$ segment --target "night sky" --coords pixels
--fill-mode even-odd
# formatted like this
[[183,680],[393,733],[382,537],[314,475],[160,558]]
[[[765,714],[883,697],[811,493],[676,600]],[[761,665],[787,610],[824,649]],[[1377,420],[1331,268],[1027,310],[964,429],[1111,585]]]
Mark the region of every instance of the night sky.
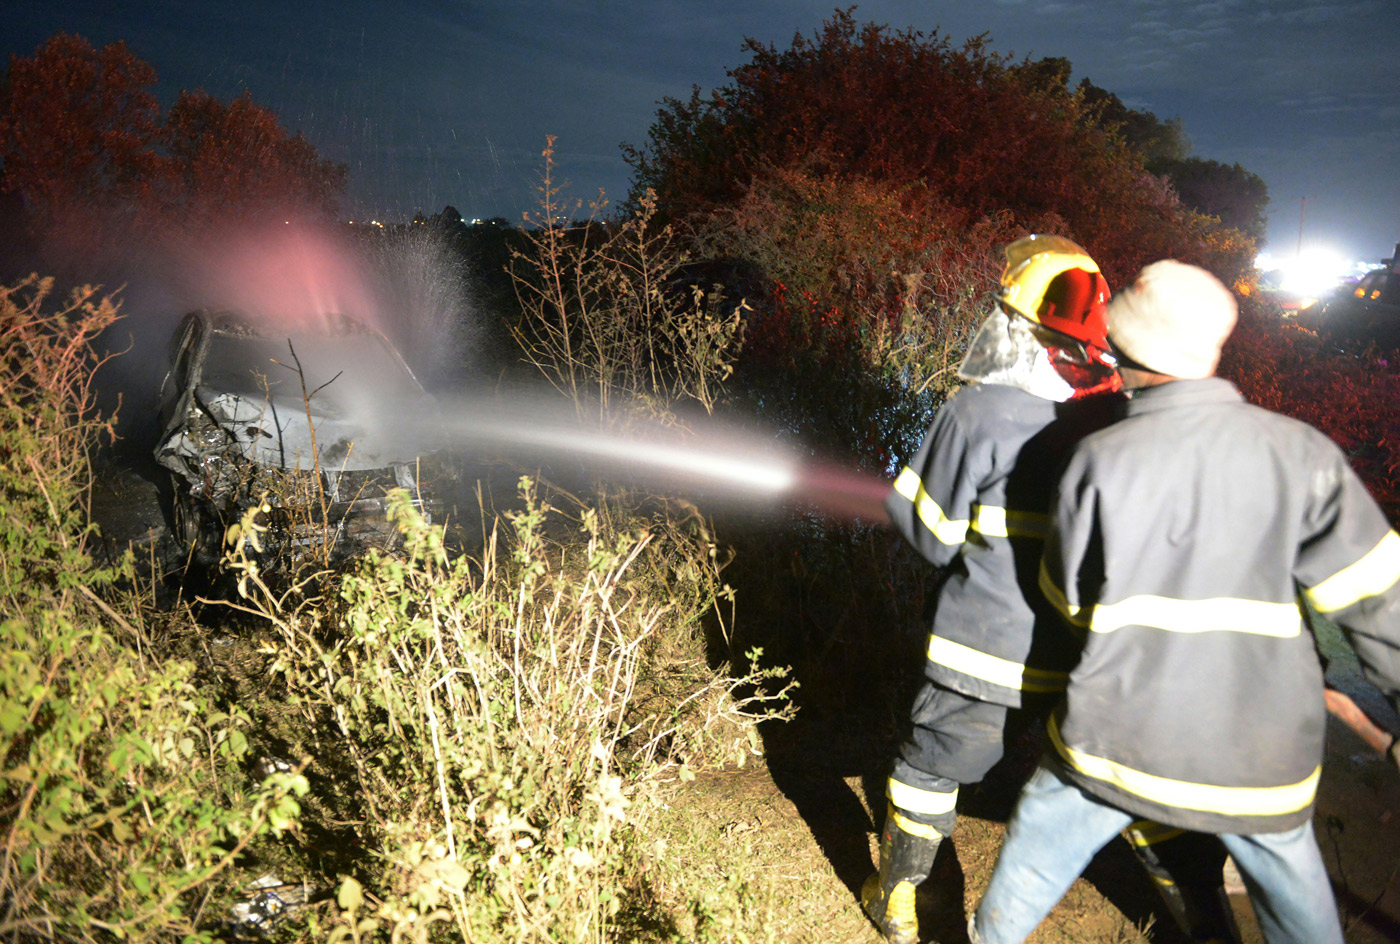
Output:
[[[348,217],[398,220],[453,204],[467,217],[503,216],[515,224],[532,205],[545,136],[557,136],[557,163],[575,198],[625,197],[630,170],[620,157],[620,143],[642,144],[660,99],[724,84],[727,70],[748,60],[739,47],[747,36],[785,48],[795,33],[812,36],[834,6],[805,0],[473,0],[458,3],[264,2],[22,0],[7,4],[1,52],[27,55],[57,30],[79,33],[98,46],[121,38],[156,68],[165,105],[183,88],[200,87],[225,100],[248,88],[256,102],[276,110],[287,128],[304,133],[323,155],[350,166]],[[1271,196],[1268,250],[1291,257],[1301,245],[1372,263],[1389,254],[1400,236],[1400,3],[1395,0],[1084,0],[880,0],[859,5],[856,18],[963,40],[986,32],[994,50],[1020,57],[1066,56],[1083,77],[1163,119],[1179,117],[1193,145],[1192,156],[1242,164],[1265,180]]]

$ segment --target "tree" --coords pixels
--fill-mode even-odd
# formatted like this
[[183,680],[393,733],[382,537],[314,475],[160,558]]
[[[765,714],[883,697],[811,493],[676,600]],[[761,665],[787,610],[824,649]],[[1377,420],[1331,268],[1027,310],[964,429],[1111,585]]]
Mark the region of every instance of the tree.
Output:
[[58,224],[64,216],[139,207],[147,200],[161,160],[151,146],[159,123],[159,105],[151,90],[157,78],[153,67],[134,56],[123,41],[96,50],[82,37],[59,33],[40,47],[32,58],[13,57],[0,92],[0,190],[21,195],[32,220],[44,229]]
[[1239,230],[1258,242],[1264,239],[1267,225],[1266,210],[1269,201],[1268,190],[1263,180],[1237,163],[1227,165],[1213,160],[1187,158],[1162,164],[1159,171],[1170,179],[1182,203],[1205,215],[1216,217],[1226,226]]
[[[697,236],[704,258],[741,260],[771,280],[753,303],[748,351],[739,371],[784,426],[857,456],[874,456],[873,442],[896,444],[919,432],[927,411],[950,386],[953,364],[969,329],[987,310],[1005,242],[1030,231],[1068,235],[1087,247],[1114,286],[1125,284],[1144,264],[1167,256],[1206,265],[1228,278],[1248,252],[1216,223],[1192,213],[1124,140],[1125,125],[1167,151],[1184,146],[1178,125],[1123,108],[1118,99],[1068,87],[1071,64],[1062,58],[1018,61],[990,52],[985,35],[954,46],[943,36],[856,22],[851,10],[837,11],[812,37],[796,36],[787,49],[748,40],[748,62],[728,71],[729,83],[711,92],[664,100],[643,146],[623,148],[634,171],[632,202],[653,191],[662,214]],[[780,404],[781,389],[804,391]]]
[[39,47],[32,57],[12,57],[0,94],[0,190],[20,195],[31,227],[54,239],[90,244],[103,238],[125,240],[151,231],[203,227],[216,218],[330,216],[347,177],[345,167],[320,158],[309,141],[282,128],[273,113],[254,103],[247,92],[226,106],[203,91],[183,92],[165,117],[153,92],[157,72],[119,41],[97,50],[83,37],[59,33]]
[[346,184],[346,166],[320,158],[313,146],[300,134],[292,135],[281,127],[274,112],[254,103],[247,90],[227,106],[202,90],[182,92],[167,116],[159,135],[166,152],[166,213],[198,224],[220,218],[292,217],[331,217],[337,209],[336,199]]
[[1085,77],[1077,87],[1077,92],[1098,126],[1119,135],[1127,147],[1139,156],[1148,170],[1159,174],[1164,164],[1185,158],[1191,147],[1191,142],[1184,132],[1179,117],[1162,122],[1154,113],[1128,108],[1117,95],[1100,88]]
[[[1228,166],[1216,161],[1188,157],[1191,146],[1178,118],[1163,122],[1151,112],[1130,109],[1114,94],[1096,86],[1086,78],[1078,85],[1078,93],[1093,111],[1099,126],[1121,136],[1126,146],[1139,156],[1147,170],[1169,180],[1183,206],[1205,215],[1218,218],[1222,224],[1260,243],[1265,238],[1268,191],[1263,180],[1237,163]],[[1065,60],[1041,60],[1045,63]]]
[[838,12],[810,39],[798,35],[785,51],[751,40],[744,45],[751,61],[729,71],[730,83],[705,96],[696,88],[688,100],[665,99],[643,147],[623,148],[634,173],[633,198],[653,188],[661,212],[672,219],[695,220],[719,207],[735,205],[755,182],[776,168],[797,168],[814,175],[885,182],[904,188],[906,209],[916,212],[923,201],[954,231],[1003,214],[1025,229],[1051,227],[1088,246],[1115,284],[1124,283],[1159,251],[1187,259],[1195,253],[1190,229],[1134,152],[1105,118],[1106,104],[1067,90],[1068,61],[1015,62],[989,51],[984,36],[955,47],[944,37],[856,22],[850,10]]

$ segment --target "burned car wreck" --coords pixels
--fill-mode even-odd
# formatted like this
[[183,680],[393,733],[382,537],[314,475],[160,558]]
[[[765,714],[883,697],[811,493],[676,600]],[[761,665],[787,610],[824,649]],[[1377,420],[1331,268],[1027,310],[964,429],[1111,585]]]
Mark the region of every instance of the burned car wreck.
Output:
[[405,488],[415,506],[430,517],[441,505],[432,496],[432,457],[424,453],[421,419],[432,415],[432,401],[387,338],[349,317],[333,315],[279,328],[231,311],[200,310],[185,316],[171,341],[170,368],[161,387],[156,462],[171,473],[171,531],[196,559],[207,565],[220,555],[223,536],[250,508],[265,507],[256,520],[268,528],[261,542],[265,556],[291,561],[310,553],[327,562],[393,543],[397,534],[386,518],[389,489]]

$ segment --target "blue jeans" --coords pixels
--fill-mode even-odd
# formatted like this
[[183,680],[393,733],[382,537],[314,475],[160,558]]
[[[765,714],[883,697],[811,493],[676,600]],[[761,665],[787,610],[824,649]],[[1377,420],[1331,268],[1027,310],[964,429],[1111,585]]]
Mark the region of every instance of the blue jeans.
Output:
[[[972,919],[978,944],[1018,944],[1028,936],[1066,892],[1097,852],[1135,817],[1088,795],[1043,764],[1027,783],[1015,809],[989,885]],[[1220,836],[1241,874],[1268,944],[1342,944],[1342,934],[1330,885],[1310,822],[1290,831],[1259,834],[1224,834]]]

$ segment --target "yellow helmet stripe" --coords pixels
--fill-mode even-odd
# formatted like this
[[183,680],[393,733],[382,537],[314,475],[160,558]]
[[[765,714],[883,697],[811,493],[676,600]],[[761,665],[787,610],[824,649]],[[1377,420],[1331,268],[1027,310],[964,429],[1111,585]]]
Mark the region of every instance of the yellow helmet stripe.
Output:
[[1306,595],[1319,612],[1330,613],[1344,609],[1368,597],[1383,593],[1400,580],[1400,536],[1393,530],[1387,533],[1376,546],[1359,560],[1306,591]]
[[1071,767],[1088,777],[1111,784],[1138,797],[1170,807],[1233,816],[1271,816],[1295,813],[1308,807],[1314,800],[1320,775],[1320,765],[1302,781],[1273,787],[1234,787],[1195,783],[1165,778],[1139,771],[1113,761],[1070,748],[1062,740],[1056,719],[1052,716],[1047,727],[1051,740],[1057,751]]

